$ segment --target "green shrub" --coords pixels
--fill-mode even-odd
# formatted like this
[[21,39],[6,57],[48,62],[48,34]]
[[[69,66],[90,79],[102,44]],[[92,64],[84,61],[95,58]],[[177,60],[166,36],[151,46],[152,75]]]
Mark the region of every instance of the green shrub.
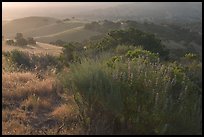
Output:
[[178,61],[180,61],[182,65],[185,70],[186,73],[189,78],[201,88],[202,88],[202,63],[197,54],[187,53],[189,54],[187,54]]
[[[134,47],[138,47],[138,45],[141,45],[142,48],[156,54],[158,53],[161,59],[168,60],[169,50],[165,48],[165,47],[161,42],[161,40],[157,38],[154,34],[143,32],[139,30],[131,28],[128,29],[124,30],[117,30],[111,31],[103,38],[97,42],[96,43],[94,47],[98,52],[99,53],[106,51],[115,51],[116,48],[116,54],[120,49],[121,47],[118,45],[133,45],[130,47],[132,50],[132,46]],[[122,50],[126,50],[124,46]]]
[[120,55],[124,55],[126,53],[130,50],[136,49],[135,48],[135,47],[131,45],[130,46],[126,45],[118,45],[115,50],[116,54]]
[[200,93],[200,89],[194,84],[193,84],[185,74],[183,70],[176,66],[176,64],[165,65],[158,62],[153,63],[148,61],[144,64],[144,59],[137,58],[137,60],[131,61],[116,61],[115,68],[107,67],[106,60],[86,60],[79,64],[72,64],[69,73],[63,73],[62,82],[66,87],[75,92],[75,99],[79,106],[82,118],[86,129],[89,134],[201,134],[202,120],[202,112],[201,105],[202,99]]
[[126,57],[130,58],[131,59],[139,58],[140,57],[150,60],[151,62],[155,61],[154,62],[158,60],[159,59],[159,55],[146,50],[144,50],[140,48],[133,50],[129,50],[126,55]]
[[12,51],[11,51],[9,55],[10,55],[9,57],[14,64],[18,67],[23,69],[27,69],[31,67],[30,58],[29,54],[26,53],[22,51],[14,50]]

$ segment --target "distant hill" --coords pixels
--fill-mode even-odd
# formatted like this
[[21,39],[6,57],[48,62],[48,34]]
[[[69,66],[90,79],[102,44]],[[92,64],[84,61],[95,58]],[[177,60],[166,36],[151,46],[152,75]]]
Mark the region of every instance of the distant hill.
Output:
[[91,37],[99,34],[99,32],[91,31],[84,29],[84,25],[88,22],[87,21],[71,20],[61,20],[53,18],[45,17],[25,17],[27,18],[22,18],[10,21],[10,22],[4,24],[3,26],[3,30],[2,32],[6,39],[7,38],[14,38],[17,32],[21,32],[25,38],[28,37],[34,37],[37,41],[42,42],[48,43],[53,42],[57,40],[62,40],[68,42],[74,41],[76,42],[80,42],[84,40],[88,39]]
[[67,22],[59,23],[55,23],[48,25],[44,26],[34,29],[26,31],[23,33],[25,36],[38,37],[49,35],[52,35],[56,33],[60,33],[67,30],[72,29],[76,27],[79,27],[84,25],[84,23],[83,22],[69,21]]
[[47,43],[49,42],[53,42],[57,40],[62,40],[68,42],[80,42],[87,39],[92,38],[90,37],[95,36],[101,34],[98,32],[84,29],[84,27],[82,26],[78,27],[77,27],[63,31],[59,33],[49,35],[45,36],[35,37],[36,40],[39,41]]
[[47,17],[37,17],[31,16],[33,17],[28,17],[12,20],[7,23],[1,24],[3,25],[2,27],[2,31],[3,35],[5,35],[7,37],[12,37],[18,32],[22,32],[22,33],[26,31],[32,30],[40,27],[52,24],[57,22],[58,20],[58,19]]
[[151,21],[155,23],[162,22],[179,22],[177,23],[200,21],[202,20],[202,3],[200,2],[137,2],[133,3],[127,4],[122,4],[114,7],[103,9],[93,10],[95,11],[83,13],[78,14],[78,16],[91,19],[111,19],[116,20],[120,19],[127,20],[148,21]]
[[4,25],[8,23],[10,21],[4,20],[2,20],[2,25]]

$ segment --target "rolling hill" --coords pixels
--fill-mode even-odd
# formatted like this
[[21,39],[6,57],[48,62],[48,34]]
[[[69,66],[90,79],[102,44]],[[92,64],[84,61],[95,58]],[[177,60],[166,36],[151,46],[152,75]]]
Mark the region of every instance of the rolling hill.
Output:
[[6,41],[2,41],[2,52],[5,52],[15,50],[23,51],[34,54],[47,54],[56,56],[60,54],[62,51],[62,47],[56,46],[49,44],[38,42],[37,41],[37,45],[33,46],[29,45],[25,48],[26,47],[12,46],[8,45],[4,42]]
[[37,17],[31,16],[33,17],[28,17],[12,20],[5,24],[3,24],[2,29],[2,34],[9,38],[12,37],[14,37],[17,32],[22,32],[23,34],[23,32],[31,30],[42,27],[43,26],[49,25],[57,22],[58,20],[58,19],[47,17]]
[[53,42],[57,40],[62,40],[68,42],[80,42],[87,39],[92,38],[90,37],[95,36],[101,33],[98,32],[84,29],[84,27],[82,26],[79,27],[77,27],[70,29],[57,33],[45,36],[35,37],[34,37],[37,41],[46,42],[44,43]]
[[18,19],[3,24],[3,29],[2,33],[5,38],[14,38],[17,32],[21,32],[25,38],[28,37],[33,37],[38,41],[47,43],[55,41],[59,39],[65,41],[69,42],[71,41],[80,42],[91,37],[99,34],[98,32],[92,31],[91,31],[84,29],[84,25],[88,22],[86,21],[73,20],[67,21],[59,20],[54,18],[44,17],[28,17],[24,18]]
[[34,37],[38,37],[42,36],[49,35],[62,32],[63,31],[71,29],[77,27],[81,26],[85,23],[79,22],[64,22],[66,23],[62,22],[64,23],[55,23],[48,25],[44,26],[34,29],[26,31],[23,33],[25,36]]
[[[14,38],[17,32],[22,32],[25,38],[30,37],[34,37],[38,42],[47,43],[54,42],[60,40],[67,42],[81,42],[88,39],[101,35],[102,36],[109,32],[104,30],[106,30],[107,25],[114,27],[113,23],[109,22],[104,26],[102,27],[105,33],[98,30],[100,28],[96,27],[95,29],[87,29],[84,27],[89,21],[75,19],[67,20],[66,21],[48,17],[28,17],[24,18],[8,21],[10,22],[4,22],[3,29],[2,33],[5,38]],[[118,29],[129,27],[133,27],[140,30],[145,32],[154,33],[157,37],[161,38],[164,44],[170,49],[179,49],[183,50],[184,49],[193,50],[201,55],[202,55],[201,51],[202,47],[202,34],[200,31],[201,27],[199,21],[192,24],[188,24],[183,26],[169,23],[157,24],[149,22],[145,23],[131,21],[127,21],[123,20],[123,25],[121,25]]]

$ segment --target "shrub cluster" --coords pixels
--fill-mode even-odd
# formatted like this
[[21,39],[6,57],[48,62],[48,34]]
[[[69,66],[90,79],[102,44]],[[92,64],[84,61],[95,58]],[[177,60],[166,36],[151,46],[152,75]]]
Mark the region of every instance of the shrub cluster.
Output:
[[[64,74],[61,78],[64,85],[71,90],[75,92],[75,99],[79,106],[83,123],[88,134],[201,134],[202,128],[202,110],[201,106],[202,99],[201,94],[201,89],[189,79],[183,67],[174,63],[170,63],[164,64],[160,62],[152,62],[146,58],[135,57],[135,60],[127,59],[120,60],[119,58],[114,58],[114,67],[107,67],[107,60],[95,60],[89,59],[85,60],[80,63],[71,64],[71,72]],[[138,53],[151,55],[153,54],[143,50],[139,50]]]

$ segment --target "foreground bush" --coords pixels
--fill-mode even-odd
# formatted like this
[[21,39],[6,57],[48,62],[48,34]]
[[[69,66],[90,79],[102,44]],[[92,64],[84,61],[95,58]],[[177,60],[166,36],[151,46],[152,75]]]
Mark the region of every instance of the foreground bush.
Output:
[[137,58],[132,61],[119,61],[115,62],[115,67],[108,67],[105,61],[97,60],[99,61],[86,60],[79,64],[71,65],[71,69],[69,73],[63,74],[62,81],[66,87],[75,92],[75,99],[79,106],[82,120],[88,134],[201,134],[202,120],[201,97],[201,89],[196,86],[186,75],[182,68],[172,63],[168,65],[164,65],[158,62],[152,63],[143,58]]

